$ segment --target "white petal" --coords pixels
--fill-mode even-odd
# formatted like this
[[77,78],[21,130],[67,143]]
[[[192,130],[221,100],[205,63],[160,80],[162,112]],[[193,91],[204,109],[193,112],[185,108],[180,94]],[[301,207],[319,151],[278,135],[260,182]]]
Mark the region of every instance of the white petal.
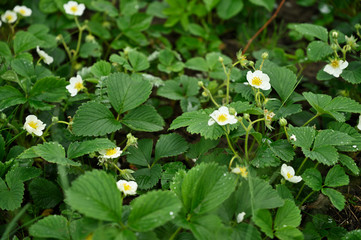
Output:
[[302,177],[300,176],[293,176],[294,177],[287,179],[291,182],[294,183],[298,183],[298,182],[302,181]]
[[246,78],[247,78],[248,83],[251,84],[252,82],[253,77],[253,73],[250,71],[248,71],[247,74]]
[[324,68],[323,70],[327,73],[331,75],[334,75],[334,68],[329,64],[327,64]]
[[244,216],[247,214],[244,212],[240,213],[237,215],[237,223],[239,223],[243,221],[244,220]]
[[263,90],[269,90],[271,87],[270,83],[266,81],[262,81],[261,87],[260,85],[259,88],[261,88]]
[[341,70],[345,69],[348,65],[349,63],[346,61],[340,60],[341,64],[340,62],[340,68]]
[[210,118],[208,122],[208,126],[210,126],[214,124],[215,122],[213,118]]
[[229,115],[229,111],[227,107],[223,106],[221,106],[218,110],[220,114],[225,114]]
[[336,77],[339,77],[342,72],[342,69],[338,68],[336,68],[335,70],[334,68],[334,73],[332,74]]
[[287,178],[287,165],[286,164],[282,164],[281,171],[281,175],[285,178]]

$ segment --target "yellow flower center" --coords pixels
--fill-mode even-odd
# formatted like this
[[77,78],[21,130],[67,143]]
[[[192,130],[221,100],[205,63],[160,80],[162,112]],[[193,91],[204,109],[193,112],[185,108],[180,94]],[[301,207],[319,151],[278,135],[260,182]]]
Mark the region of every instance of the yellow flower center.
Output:
[[338,60],[334,60],[331,62],[331,66],[334,68],[340,67],[339,66],[339,61]]
[[292,178],[293,176],[289,173],[287,173],[287,178]]
[[217,121],[220,122],[225,122],[227,119],[227,115],[225,114],[221,114],[217,117]]
[[81,82],[77,82],[74,87],[76,89],[79,91],[82,89],[83,89],[84,86],[83,85]]
[[25,13],[27,12],[23,9],[19,10],[19,12],[23,15],[27,14]]
[[93,238],[93,233],[89,234],[85,239],[88,240],[92,240]]
[[8,22],[9,22],[14,18],[10,15],[8,15],[5,17]]
[[252,80],[252,85],[259,86],[262,84],[262,80],[258,77],[254,77]]
[[28,125],[34,129],[37,129],[38,126],[37,125],[39,124],[35,123],[37,122],[31,121]]
[[131,186],[125,183],[123,184],[124,190],[124,191],[128,191],[131,190]]
[[76,11],[77,13],[78,7],[76,6],[72,6],[70,9],[71,11],[75,13]]
[[106,155],[109,156],[113,155],[117,152],[116,148],[112,148],[114,149],[107,149],[106,151]]
[[248,174],[247,169],[244,167],[239,167],[240,171],[242,177],[246,178]]

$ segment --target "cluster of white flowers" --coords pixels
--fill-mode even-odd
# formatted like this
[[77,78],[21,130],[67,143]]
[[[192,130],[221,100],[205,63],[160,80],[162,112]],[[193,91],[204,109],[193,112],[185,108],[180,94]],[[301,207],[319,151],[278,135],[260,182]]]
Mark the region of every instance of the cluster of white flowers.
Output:
[[81,4],[76,3],[78,2],[72,1],[68,1],[67,3],[63,5],[63,7],[65,11],[65,13],[70,15],[77,16],[82,16],[84,12],[85,8],[85,5],[81,3]]
[[227,107],[223,106],[216,110],[211,114],[210,115],[211,118],[209,119],[208,124],[210,126],[214,124],[216,122],[220,125],[222,126],[228,124],[234,124],[238,121],[236,117],[237,113],[234,113],[232,116],[229,112],[229,110]]
[[43,60],[46,64],[50,65],[53,61],[54,60],[53,57],[49,56],[46,52],[40,49],[38,45],[36,49],[36,50],[38,54]]
[[67,91],[68,90],[72,97],[76,95],[77,95],[77,93],[83,89],[84,89],[83,81],[81,76],[79,75],[78,75],[75,77],[70,78],[70,84],[66,86]]
[[29,134],[34,134],[37,136],[42,136],[43,134],[43,130],[45,129],[46,125],[34,115],[28,115],[25,120],[25,123],[23,127]]
[[293,168],[290,166],[285,165],[287,164],[283,164],[281,167],[281,175],[287,180],[293,183],[297,183],[301,181],[302,179],[302,177],[300,176],[295,176],[295,172]]
[[0,25],[1,27],[3,21],[5,23],[11,24],[17,21],[18,19],[17,13],[18,14],[24,17],[28,17],[31,16],[32,12],[33,11],[29,8],[25,6],[22,6],[16,5],[13,10],[8,10],[4,12],[1,16],[2,23],[0,20]]
[[120,180],[117,182],[117,186],[120,191],[124,193],[125,197],[127,195],[135,195],[138,186],[136,182],[134,181],[130,181]]

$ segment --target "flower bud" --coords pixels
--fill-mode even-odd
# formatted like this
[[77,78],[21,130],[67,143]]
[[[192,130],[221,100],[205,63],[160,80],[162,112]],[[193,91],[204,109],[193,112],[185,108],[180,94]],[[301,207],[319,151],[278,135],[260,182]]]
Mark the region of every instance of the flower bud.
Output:
[[223,96],[224,94],[223,90],[218,90],[217,94],[218,92],[218,96]]
[[279,125],[282,126],[282,127],[287,125],[287,120],[284,118],[280,118],[279,121]]
[[137,145],[137,140],[139,139],[135,137],[130,133],[127,134],[127,140],[128,138],[127,143],[127,145],[130,146],[132,145],[135,146]]
[[338,46],[336,44],[332,43],[331,46],[332,50],[336,51],[338,48]]
[[218,61],[222,63],[223,63],[224,60],[223,57],[219,56]]
[[59,121],[59,118],[54,116],[54,118],[53,116],[51,120],[53,120],[51,121],[55,123]]
[[88,34],[85,39],[86,42],[95,42],[95,37],[93,35],[89,34]]
[[111,23],[107,21],[104,21],[102,24],[102,25],[104,28],[108,28],[108,30],[111,26]]
[[199,87],[203,87],[204,85],[205,84],[201,81],[198,81],[198,85]]
[[269,56],[268,52],[263,52],[261,56],[263,60],[264,59],[267,59]]
[[357,25],[356,23],[354,27],[357,29],[361,29],[361,25],[358,23]]
[[248,62],[249,66],[253,67],[254,66],[254,62],[252,61],[250,61]]
[[244,113],[243,116],[243,118],[247,120],[250,119],[250,115],[248,113]]
[[6,119],[7,117],[5,113],[1,113],[0,115],[0,119]]
[[203,97],[207,97],[209,95],[204,91],[203,90],[202,95]]
[[232,115],[236,115],[237,113],[235,109],[231,107],[229,109],[229,114]]
[[332,33],[332,37],[336,39],[337,38],[338,38],[339,33],[337,31],[333,31]]

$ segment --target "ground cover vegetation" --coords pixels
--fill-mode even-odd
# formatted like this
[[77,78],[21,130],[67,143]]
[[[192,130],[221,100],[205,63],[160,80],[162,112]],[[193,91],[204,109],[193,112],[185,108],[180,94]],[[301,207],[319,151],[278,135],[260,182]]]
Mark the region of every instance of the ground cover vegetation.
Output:
[[361,183],[360,179],[361,119],[361,66],[360,55],[361,5],[359,1],[303,0],[166,0],[162,1],[136,0],[107,1],[101,0],[30,0],[16,1],[2,0],[0,7],[0,240],[11,239],[128,239],[212,240],[217,239],[361,239]]

